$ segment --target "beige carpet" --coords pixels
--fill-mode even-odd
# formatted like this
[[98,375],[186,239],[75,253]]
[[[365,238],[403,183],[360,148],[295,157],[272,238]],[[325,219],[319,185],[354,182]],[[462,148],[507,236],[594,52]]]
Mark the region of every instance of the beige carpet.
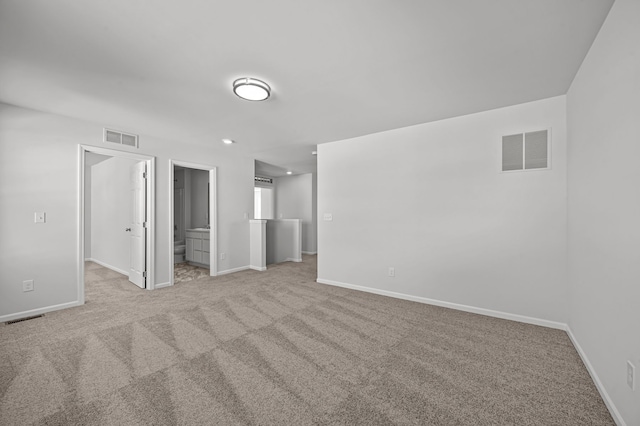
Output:
[[42,318],[0,327],[0,425],[197,425],[341,425],[607,425],[614,424],[588,374],[564,332],[317,284],[315,257],[305,256],[303,262],[274,265],[266,272],[247,271],[215,278],[203,278],[152,292],[138,289],[123,276],[93,264],[87,264],[87,305],[48,314]]

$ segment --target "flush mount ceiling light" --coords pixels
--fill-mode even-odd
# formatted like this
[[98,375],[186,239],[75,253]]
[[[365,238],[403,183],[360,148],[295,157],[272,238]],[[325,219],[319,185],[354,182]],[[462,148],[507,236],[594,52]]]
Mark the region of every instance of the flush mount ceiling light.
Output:
[[288,175],[290,175],[294,172],[290,171],[287,171],[286,174]]
[[229,139],[222,139],[222,141],[224,144],[228,144],[229,145],[235,143],[233,140]]
[[271,90],[270,86],[266,83],[254,78],[245,77],[234,80],[233,84],[233,92],[239,97],[246,100],[255,101],[261,101],[269,98]]

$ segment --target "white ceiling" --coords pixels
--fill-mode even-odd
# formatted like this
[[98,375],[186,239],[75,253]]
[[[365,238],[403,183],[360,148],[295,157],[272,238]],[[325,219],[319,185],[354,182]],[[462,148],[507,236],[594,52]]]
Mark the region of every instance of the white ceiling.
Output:
[[[237,141],[227,148],[298,173],[314,171],[316,158],[310,154],[317,144],[565,94],[614,0],[259,0],[237,1],[191,0],[0,0],[0,101],[96,122],[121,130],[211,146],[220,144],[223,137]],[[245,76],[260,78],[272,85],[273,96],[265,102],[242,101],[230,91],[233,79]]]

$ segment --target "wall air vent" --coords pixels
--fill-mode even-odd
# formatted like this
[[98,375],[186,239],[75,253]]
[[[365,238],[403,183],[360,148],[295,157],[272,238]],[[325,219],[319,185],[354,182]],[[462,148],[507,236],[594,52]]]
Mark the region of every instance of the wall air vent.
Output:
[[116,143],[133,147],[138,148],[138,142],[139,136],[105,128],[104,130],[103,139],[104,142]]
[[266,183],[271,184],[273,183],[273,179],[264,177],[255,176],[254,179],[255,182]]
[[502,136],[502,171],[518,171],[550,168],[549,161],[549,130],[542,130],[524,133]]

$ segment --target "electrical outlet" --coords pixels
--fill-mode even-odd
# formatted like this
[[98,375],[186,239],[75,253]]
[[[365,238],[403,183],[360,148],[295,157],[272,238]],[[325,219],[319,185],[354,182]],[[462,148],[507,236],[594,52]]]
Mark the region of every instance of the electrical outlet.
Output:
[[395,268],[393,267],[389,267],[388,272],[388,276],[391,277],[395,277]]
[[632,361],[627,361],[627,383],[631,390],[635,390],[635,366],[630,362]]
[[220,260],[225,260],[226,256],[226,253],[220,253]]
[[34,289],[34,280],[24,280],[22,284],[23,288],[23,292],[27,292],[35,290]]
[[34,222],[37,223],[45,223],[46,221],[46,213],[44,212],[36,212],[34,215]]

